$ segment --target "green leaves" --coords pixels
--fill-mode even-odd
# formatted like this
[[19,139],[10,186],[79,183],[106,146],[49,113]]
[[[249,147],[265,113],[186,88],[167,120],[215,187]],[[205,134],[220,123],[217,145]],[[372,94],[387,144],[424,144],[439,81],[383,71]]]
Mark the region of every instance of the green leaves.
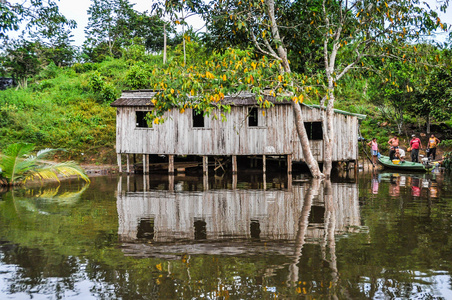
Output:
[[315,90],[310,85],[312,81],[305,76],[293,73],[281,73],[281,62],[267,57],[256,57],[251,50],[228,49],[223,53],[214,52],[204,61],[199,61],[195,64],[186,66],[182,63],[175,61],[171,62],[166,68],[158,67],[153,69],[150,79],[151,88],[158,91],[153,102],[154,109],[148,116],[149,123],[158,124],[165,120],[165,112],[170,109],[177,109],[183,114],[187,108],[209,115],[217,111],[226,113],[231,109],[225,96],[254,93],[256,100],[256,105],[261,107],[268,108],[272,106],[271,102],[267,100],[267,96],[277,100],[289,100],[301,102],[306,95],[314,94]]
[[126,83],[133,89],[143,89],[148,87],[150,83],[149,76],[150,78],[150,74],[145,68],[145,66],[141,65],[133,65],[128,71],[126,75]]
[[57,151],[54,149],[46,149],[39,151],[34,157],[31,153],[34,148],[34,144],[22,143],[8,145],[3,154],[0,154],[0,167],[1,171],[0,176],[7,180],[8,185],[15,185],[24,183],[29,180],[37,179],[42,180],[51,179],[59,181],[58,175],[65,177],[73,176],[77,176],[89,183],[89,179],[81,168],[74,162],[66,162],[60,163],[46,162],[42,160],[46,156],[51,153]]

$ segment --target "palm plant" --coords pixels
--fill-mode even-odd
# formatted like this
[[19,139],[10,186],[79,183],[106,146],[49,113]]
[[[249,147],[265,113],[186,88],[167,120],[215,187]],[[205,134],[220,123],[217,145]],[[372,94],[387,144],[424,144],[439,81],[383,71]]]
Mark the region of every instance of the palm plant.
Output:
[[63,177],[76,176],[90,183],[89,179],[81,167],[73,161],[59,163],[55,163],[48,161],[44,161],[43,158],[50,153],[55,152],[57,149],[46,149],[38,151],[36,155],[30,155],[34,148],[34,144],[22,143],[18,143],[8,146],[0,156],[0,185],[6,185],[10,186],[23,184],[27,181],[37,179],[41,180],[51,179],[59,181],[59,177]]

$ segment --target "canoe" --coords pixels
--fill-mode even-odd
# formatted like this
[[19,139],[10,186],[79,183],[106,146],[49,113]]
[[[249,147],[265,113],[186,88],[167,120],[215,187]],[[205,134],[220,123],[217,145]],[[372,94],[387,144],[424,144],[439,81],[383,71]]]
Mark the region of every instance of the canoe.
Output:
[[378,159],[379,162],[386,168],[402,170],[411,171],[431,171],[436,166],[433,164],[429,163],[425,165],[421,163],[405,161],[403,162],[399,162],[399,164],[395,164],[390,160],[388,156],[385,156],[381,155]]

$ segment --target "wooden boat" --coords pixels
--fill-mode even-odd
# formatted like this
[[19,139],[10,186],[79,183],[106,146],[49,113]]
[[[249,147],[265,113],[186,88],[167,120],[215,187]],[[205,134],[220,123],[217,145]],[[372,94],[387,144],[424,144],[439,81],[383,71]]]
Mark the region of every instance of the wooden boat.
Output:
[[405,161],[403,162],[399,162],[398,164],[394,164],[390,159],[388,156],[385,156],[381,155],[378,159],[379,162],[386,168],[402,170],[411,171],[422,171],[424,172],[433,170],[435,168],[435,164],[429,163],[425,164],[421,163]]

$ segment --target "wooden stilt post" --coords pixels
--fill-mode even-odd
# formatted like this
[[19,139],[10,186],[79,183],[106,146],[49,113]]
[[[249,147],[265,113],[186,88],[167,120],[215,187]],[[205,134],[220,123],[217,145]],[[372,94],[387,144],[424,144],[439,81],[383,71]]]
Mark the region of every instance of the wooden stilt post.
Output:
[[174,191],[175,183],[175,177],[173,172],[172,174],[170,173],[168,177],[169,181],[168,185],[169,184],[168,188],[169,190],[170,191]]
[[119,152],[117,155],[117,161],[119,169],[119,173],[122,173],[122,162],[121,155]]
[[208,175],[208,156],[204,156],[202,157],[203,165],[203,173],[204,175]]
[[118,194],[121,194],[122,192],[122,176],[120,176],[118,182],[117,188]]
[[237,177],[237,173],[233,173],[232,184],[232,189],[237,189],[237,180],[238,182]]
[[205,191],[209,190],[208,178],[208,174],[206,173],[204,173],[203,176],[203,190]]
[[127,171],[128,174],[130,174],[130,154],[127,154],[126,157]]
[[169,155],[168,158],[169,158],[168,173],[170,174],[174,174],[174,155]]
[[237,174],[237,157],[238,156],[234,155],[232,157],[232,172],[233,174]]
[[168,155],[168,173],[172,175],[173,173],[174,175],[174,155]]
[[146,174],[147,172],[146,156],[144,153],[143,155],[143,174]]
[[293,155],[289,154],[287,156],[287,172],[288,174],[292,174],[292,156]]
[[127,182],[127,192],[130,192],[130,177],[131,176],[127,175],[126,184]]
[[[147,186],[146,177],[147,177],[144,173],[143,171],[143,191],[147,191]],[[146,161],[144,160],[143,160],[144,162]]]

